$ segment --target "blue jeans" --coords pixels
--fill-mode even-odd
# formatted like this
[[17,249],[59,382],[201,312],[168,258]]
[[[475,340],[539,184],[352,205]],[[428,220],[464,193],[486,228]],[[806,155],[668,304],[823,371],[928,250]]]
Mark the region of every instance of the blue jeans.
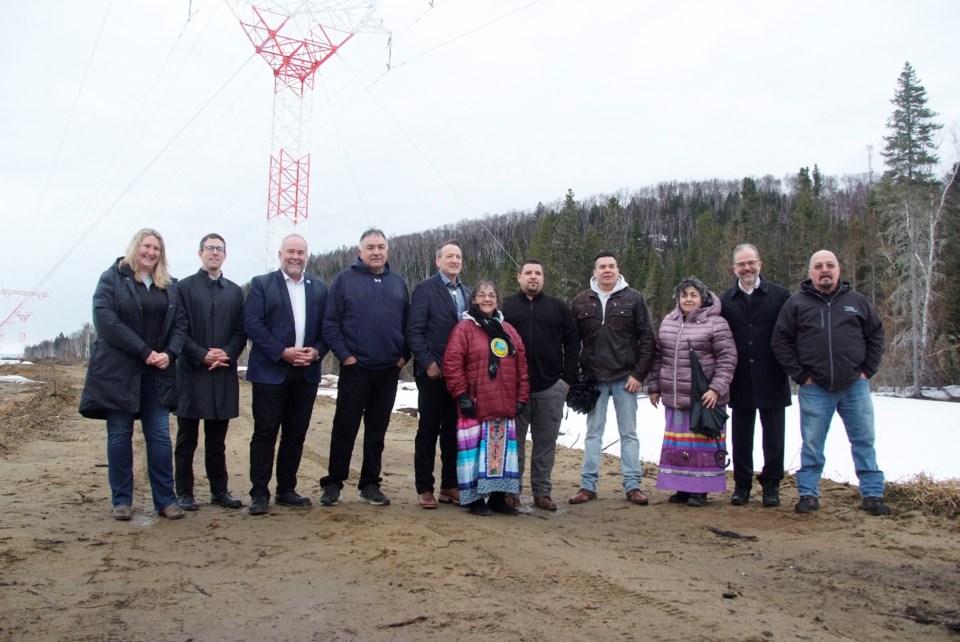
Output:
[[861,497],[884,497],[884,477],[877,464],[874,443],[875,438],[873,405],[867,380],[861,379],[843,390],[830,391],[813,384],[804,385],[799,388],[802,439],[801,466],[796,475],[799,495],[819,496],[819,482],[825,462],[824,445],[834,412],[839,414],[843,422],[851,448],[856,474],[859,481]]
[[[150,372],[142,372],[140,379],[140,421],[145,440],[148,471],[151,487],[154,511],[176,502],[174,483],[169,417],[169,410],[160,402],[155,375]],[[107,411],[107,443],[108,477],[112,493],[112,506],[132,505],[134,484],[132,439],[135,414],[118,411]]]
[[626,378],[617,381],[597,383],[600,394],[595,406],[587,415],[587,431],[584,447],[584,460],[581,479],[581,488],[596,492],[603,445],[603,436],[606,423],[608,401],[612,396],[616,415],[620,438],[622,484],[625,492],[640,488],[642,470],[639,453],[639,443],[636,430],[637,404],[637,394],[628,392],[625,388]]

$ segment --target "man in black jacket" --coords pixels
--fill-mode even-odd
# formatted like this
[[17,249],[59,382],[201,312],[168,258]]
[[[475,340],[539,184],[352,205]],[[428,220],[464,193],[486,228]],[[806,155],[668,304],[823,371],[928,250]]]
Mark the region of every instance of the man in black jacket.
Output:
[[723,318],[727,320],[736,343],[738,362],[730,390],[732,445],[735,487],[731,500],[734,505],[748,504],[752,485],[754,437],[756,416],[759,411],[762,429],[763,467],[759,477],[763,492],[763,507],[780,506],[779,488],[784,472],[785,407],[791,405],[789,380],[773,353],[770,342],[780,310],[791,294],[787,289],[760,278],[762,263],[757,248],[751,244],[740,244],[733,251],[733,271],[738,280],[721,296]]
[[802,437],[801,466],[797,474],[797,485],[800,498],[795,507],[796,513],[809,513],[819,509],[819,482],[825,461],[824,445],[834,411],[841,416],[851,447],[862,500],[860,508],[873,515],[884,515],[890,512],[883,500],[884,476],[876,463],[874,415],[868,379],[878,371],[883,351],[884,334],[881,320],[866,298],[840,280],[840,265],[832,251],[822,250],[815,253],[810,260],[809,277],[783,307],[775,327],[772,343],[774,354],[787,373],[799,386]]
[[203,265],[198,272],[181,280],[179,284],[179,295],[188,323],[187,335],[177,365],[179,403],[176,414],[178,426],[174,456],[177,503],[183,510],[194,511],[200,508],[194,497],[193,459],[197,447],[200,419],[204,420],[205,448],[205,467],[211,491],[211,504],[237,509],[243,504],[229,492],[225,450],[225,441],[229,420],[239,415],[239,391],[237,360],[245,348],[246,338],[243,328],[243,294],[240,287],[223,276],[221,269],[227,255],[225,240],[218,234],[208,234],[201,240],[198,255]]
[[[556,511],[558,505],[551,499],[552,487],[551,478],[565,399],[570,386],[576,382],[580,344],[578,331],[572,313],[564,302],[543,292],[544,276],[542,263],[535,259],[527,259],[516,276],[521,290],[503,300],[503,313],[506,321],[513,325],[520,335],[526,350],[530,387],[530,402],[516,418],[518,459],[521,487],[525,461],[525,445],[528,426],[533,440],[530,471],[530,479],[535,505],[545,510]],[[520,498],[511,496],[508,500],[516,509]]]

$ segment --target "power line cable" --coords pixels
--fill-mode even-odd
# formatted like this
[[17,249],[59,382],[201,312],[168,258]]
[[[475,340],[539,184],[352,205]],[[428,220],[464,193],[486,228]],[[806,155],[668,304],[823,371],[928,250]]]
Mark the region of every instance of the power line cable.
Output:
[[42,213],[50,188],[53,178],[58,170],[67,138],[71,130],[73,120],[80,102],[80,98],[82,94],[105,28],[112,4],[112,0],[109,0],[96,36],[95,41],[82,76],[81,82],[73,101],[66,125],[58,145],[54,161],[48,174],[36,210],[37,215]]
[[256,56],[255,52],[214,92],[174,135],[132,179],[126,186],[92,223],[79,235],[74,243],[67,249],[33,289],[39,291],[90,234],[101,221],[110,213],[123,198],[170,148],[199,116]]

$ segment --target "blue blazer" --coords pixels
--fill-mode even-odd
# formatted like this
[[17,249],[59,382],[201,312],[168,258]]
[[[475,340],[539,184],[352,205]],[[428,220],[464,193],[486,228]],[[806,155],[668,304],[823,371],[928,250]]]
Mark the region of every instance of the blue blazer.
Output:
[[[283,273],[279,269],[273,272],[254,277],[243,307],[244,330],[252,343],[249,356],[246,380],[257,383],[278,384],[283,383],[293,366],[281,359],[284,349],[295,345],[295,330],[292,306]],[[322,318],[327,296],[327,286],[322,280],[305,274],[306,322],[304,336],[304,347],[316,347],[322,360],[328,349],[322,335]],[[320,383],[320,360],[304,368],[305,379],[311,383]]]
[[[431,363],[435,362],[438,366],[442,366],[443,357],[450,333],[460,320],[457,314],[455,303],[439,272],[417,284],[412,294],[406,332],[407,343],[414,357],[414,373],[417,377],[425,372]],[[471,292],[461,281],[458,286],[466,306],[469,307]]]

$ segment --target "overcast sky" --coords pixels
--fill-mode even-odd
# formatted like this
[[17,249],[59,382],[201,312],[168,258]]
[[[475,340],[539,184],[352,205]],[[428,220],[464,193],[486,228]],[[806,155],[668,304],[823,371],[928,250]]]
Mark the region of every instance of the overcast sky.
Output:
[[[896,81],[905,61],[911,61],[946,132],[960,120],[960,95],[955,50],[960,4],[955,1],[756,2],[605,0],[436,0],[382,0],[378,12],[384,29],[359,34],[323,65],[313,95],[310,219],[302,228],[313,253],[353,244],[370,224],[396,235],[557,201],[571,187],[579,198],[631,190],[662,181],[790,174],[815,163],[829,176],[867,172],[867,145],[873,145],[874,168],[881,169],[880,150]],[[4,4],[5,34],[0,41],[0,189],[4,232],[0,284],[4,290],[44,290],[48,297],[28,300],[2,331],[2,353],[76,330],[90,318],[90,301],[98,276],[125,248],[134,231],[149,225],[165,235],[173,274],[184,277],[198,269],[196,248],[201,235],[216,230],[228,240],[227,276],[241,284],[265,269],[266,196],[274,97],[272,72],[258,56],[224,0],[40,0]],[[22,297],[0,296],[0,322],[13,312]]]

